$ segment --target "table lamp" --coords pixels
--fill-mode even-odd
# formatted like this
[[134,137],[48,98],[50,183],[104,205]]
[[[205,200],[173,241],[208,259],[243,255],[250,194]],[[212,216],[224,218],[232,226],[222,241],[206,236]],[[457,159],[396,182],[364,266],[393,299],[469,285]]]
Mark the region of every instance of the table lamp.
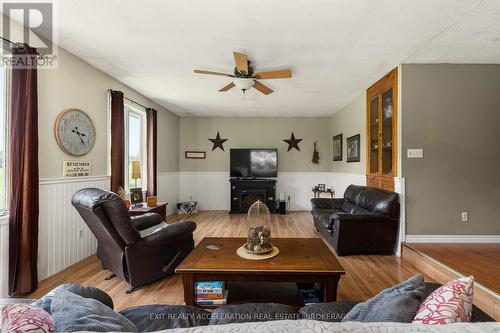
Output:
[[140,179],[141,177],[141,172],[140,161],[132,161],[132,173],[131,178],[135,180],[135,186],[137,189],[137,179]]

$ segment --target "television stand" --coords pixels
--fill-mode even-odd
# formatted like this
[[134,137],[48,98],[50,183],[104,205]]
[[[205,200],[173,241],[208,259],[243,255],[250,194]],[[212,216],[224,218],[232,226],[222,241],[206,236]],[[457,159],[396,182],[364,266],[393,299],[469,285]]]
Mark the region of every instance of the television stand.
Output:
[[272,214],[276,212],[275,203],[276,179],[247,179],[231,178],[230,181],[231,200],[230,207],[230,213],[237,214],[247,213],[250,206],[258,200],[266,204]]

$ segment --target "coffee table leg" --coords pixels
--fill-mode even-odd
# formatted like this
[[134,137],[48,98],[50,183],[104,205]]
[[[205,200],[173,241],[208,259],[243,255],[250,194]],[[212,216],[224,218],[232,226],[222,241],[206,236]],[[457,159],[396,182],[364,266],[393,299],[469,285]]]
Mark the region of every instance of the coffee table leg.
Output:
[[323,295],[323,302],[332,302],[336,301],[337,297],[337,293],[338,283],[340,279],[340,275],[332,275],[330,276],[326,276],[323,281],[322,289]]
[[182,274],[183,285],[184,291],[184,297],[185,305],[189,306],[193,306],[195,305],[194,298],[194,282],[193,275],[191,274]]

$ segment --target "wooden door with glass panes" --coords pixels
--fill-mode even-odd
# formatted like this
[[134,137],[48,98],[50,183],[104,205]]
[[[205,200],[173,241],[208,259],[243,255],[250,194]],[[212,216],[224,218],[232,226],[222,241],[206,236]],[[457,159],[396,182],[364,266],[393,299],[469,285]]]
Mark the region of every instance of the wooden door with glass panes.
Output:
[[367,91],[367,180],[367,185],[373,187],[394,191],[394,178],[397,172],[397,88],[397,67],[374,84]]

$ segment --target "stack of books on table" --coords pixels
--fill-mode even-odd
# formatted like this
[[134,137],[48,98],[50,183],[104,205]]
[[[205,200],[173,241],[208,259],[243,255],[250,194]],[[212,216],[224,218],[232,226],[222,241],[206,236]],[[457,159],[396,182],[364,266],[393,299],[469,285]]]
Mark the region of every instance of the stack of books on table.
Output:
[[198,305],[221,305],[227,303],[228,290],[225,289],[225,283],[222,281],[204,281],[202,282],[196,282],[195,285],[196,294],[195,297],[195,303]]

